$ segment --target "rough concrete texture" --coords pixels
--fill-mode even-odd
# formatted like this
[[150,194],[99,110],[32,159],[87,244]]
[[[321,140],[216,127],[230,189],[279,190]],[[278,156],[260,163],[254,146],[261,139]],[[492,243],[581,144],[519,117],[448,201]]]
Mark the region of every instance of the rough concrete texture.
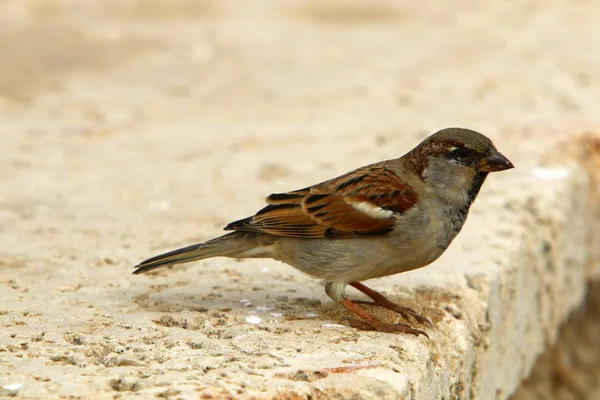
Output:
[[[316,399],[320,398],[505,399],[531,371],[537,357],[556,341],[560,326],[583,301],[589,277],[598,276],[598,182],[590,165],[598,158],[596,132],[600,124],[600,54],[597,50],[597,5],[593,2],[519,2],[307,1],[6,1],[0,2],[0,100],[2,151],[0,158],[0,383],[4,396],[93,398],[133,397]],[[418,309],[432,319],[431,339],[360,331],[338,325],[343,311],[327,299],[319,283],[276,261],[214,259],[135,277],[130,275],[132,266],[149,255],[216,236],[228,221],[256,212],[266,194],[303,187],[370,162],[399,156],[431,132],[445,126],[465,126],[486,133],[518,168],[489,178],[460,236],[440,260],[425,269],[369,282],[398,302]],[[397,316],[373,310],[391,321]]]
[[563,400],[596,399],[600,398],[600,333],[600,283],[596,281],[592,283],[588,289],[588,294],[585,303],[573,313],[562,329],[558,342],[547,352],[540,357],[530,376],[520,387],[511,400],[539,400],[548,399]]

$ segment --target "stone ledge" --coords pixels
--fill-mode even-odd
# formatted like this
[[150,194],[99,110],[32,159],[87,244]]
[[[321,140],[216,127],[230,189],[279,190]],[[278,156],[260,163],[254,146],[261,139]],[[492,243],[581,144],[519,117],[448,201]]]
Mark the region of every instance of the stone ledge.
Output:
[[557,400],[580,399],[600,399],[600,281],[592,280],[588,288],[586,299],[583,305],[576,310],[564,324],[556,344],[539,358],[532,373],[513,396],[510,400],[537,400],[550,399]]
[[[350,14],[322,2],[213,2],[215,7],[187,9],[185,0],[165,9],[165,1],[140,0],[116,7],[100,0],[73,7],[63,0],[41,7],[34,1],[1,2],[2,49],[8,54],[0,81],[3,142],[0,217],[0,394],[36,398],[102,398],[131,397],[316,399],[320,398],[507,399],[555,337],[570,311],[582,301],[586,280],[600,277],[600,237],[598,203],[599,140],[590,137],[570,142],[538,163],[532,162],[565,129],[598,124],[599,59],[593,51],[597,26],[593,5],[557,2],[541,7],[504,3],[442,3],[385,2],[373,13],[372,0],[353,0],[358,6]],[[268,191],[293,189],[373,161],[400,155],[428,131],[457,123],[487,133],[516,164],[518,170],[490,176],[461,235],[441,260],[422,270],[368,282],[377,290],[428,315],[435,323],[430,339],[357,331],[337,325],[342,309],[327,299],[318,283],[283,265],[267,260],[213,260],[179,267],[148,277],[131,277],[131,266],[147,254],[216,235],[229,218],[246,216]],[[466,10],[471,22],[453,23],[456,10]],[[390,319],[398,317],[375,310]]]
[[[123,264],[94,269],[94,273],[108,281],[119,275],[121,287],[93,287],[61,286],[57,290],[74,305],[94,299],[94,306],[43,314],[59,323],[59,329],[47,331],[47,323],[30,322],[29,330],[42,334],[26,337],[13,328],[0,332],[0,352],[9,364],[20,362],[19,376],[38,376],[50,361],[53,375],[64,376],[84,368],[90,381],[55,385],[51,395],[85,394],[95,397],[122,392],[147,395],[218,398],[323,399],[327,398],[396,399],[506,399],[529,374],[538,356],[555,342],[562,323],[583,300],[588,280],[597,275],[598,224],[596,154],[578,153],[586,148],[578,141],[571,161],[562,158],[559,165],[551,155],[538,165],[520,166],[515,171],[491,176],[475,204],[463,231],[440,261],[420,270],[371,281],[372,287],[430,317],[435,326],[428,329],[431,339],[356,330],[336,324],[345,311],[327,299],[320,284],[284,265],[265,260],[211,260],[136,279],[122,275]],[[15,290],[7,293],[7,304],[14,304],[13,310],[0,314],[8,326],[20,326],[22,316],[55,300],[58,292],[35,292],[26,304],[19,302],[20,284],[14,283]],[[399,318],[385,310],[373,309],[381,318]],[[24,394],[37,384],[26,380]],[[24,345],[31,357],[18,357]],[[595,149],[596,139],[585,142]]]

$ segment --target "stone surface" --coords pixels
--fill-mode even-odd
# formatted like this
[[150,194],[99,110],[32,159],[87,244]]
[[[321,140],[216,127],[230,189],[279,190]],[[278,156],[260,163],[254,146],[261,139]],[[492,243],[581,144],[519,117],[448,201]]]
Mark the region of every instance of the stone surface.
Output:
[[[0,160],[0,387],[19,387],[14,396],[103,398],[126,397],[316,399],[320,398],[507,399],[531,371],[537,357],[556,341],[560,326],[583,301],[588,281],[599,274],[598,139],[600,120],[600,53],[592,51],[597,41],[596,7],[592,2],[512,3],[458,1],[446,4],[380,1],[126,1],[0,1],[0,55],[0,127],[3,149]],[[430,317],[436,327],[428,329],[431,339],[358,331],[339,324],[344,312],[326,298],[320,283],[276,261],[214,259],[165,270],[146,276],[130,276],[132,266],[149,255],[216,236],[227,222],[254,213],[268,193],[299,188],[374,161],[399,156],[431,132],[445,126],[465,126],[486,133],[518,168],[489,178],[462,233],[442,259],[424,269],[370,282],[371,286]],[[382,318],[398,318],[379,309]]]
[[600,399],[600,282],[594,281],[588,288],[588,294],[583,305],[576,310],[562,328],[558,342],[548,351],[539,358],[531,375],[520,387],[511,400],[524,400],[553,399],[560,400],[583,399]]

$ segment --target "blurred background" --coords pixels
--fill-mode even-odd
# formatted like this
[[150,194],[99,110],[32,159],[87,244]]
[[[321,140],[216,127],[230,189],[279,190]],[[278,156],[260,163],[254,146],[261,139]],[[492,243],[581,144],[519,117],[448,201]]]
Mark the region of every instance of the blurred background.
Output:
[[[213,236],[230,220],[254,213],[267,193],[300,188],[370,162],[400,156],[433,131],[449,126],[469,127],[490,136],[518,167],[525,168],[558,136],[598,128],[600,121],[600,2],[592,0],[561,0],[416,2],[409,0],[228,0],[0,0],[0,186],[0,265],[11,265],[13,275],[49,272],[51,279],[86,281],[86,271],[55,268],[66,265],[126,265],[158,248],[163,249]],[[581,375],[571,381],[552,368],[532,379],[515,399],[584,398],[590,385],[598,384],[598,359],[585,361],[569,356],[560,366]],[[94,271],[96,282],[109,285],[117,267]]]

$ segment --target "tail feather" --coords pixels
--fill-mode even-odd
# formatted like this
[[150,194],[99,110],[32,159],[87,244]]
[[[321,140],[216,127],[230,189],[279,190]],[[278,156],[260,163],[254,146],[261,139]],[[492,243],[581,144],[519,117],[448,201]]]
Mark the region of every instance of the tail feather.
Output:
[[134,268],[133,274],[139,274],[147,272],[160,267],[189,262],[217,256],[229,256],[226,250],[229,246],[224,245],[229,237],[239,233],[235,232],[203,243],[201,243],[189,246],[162,254],[148,259],[142,262]]

